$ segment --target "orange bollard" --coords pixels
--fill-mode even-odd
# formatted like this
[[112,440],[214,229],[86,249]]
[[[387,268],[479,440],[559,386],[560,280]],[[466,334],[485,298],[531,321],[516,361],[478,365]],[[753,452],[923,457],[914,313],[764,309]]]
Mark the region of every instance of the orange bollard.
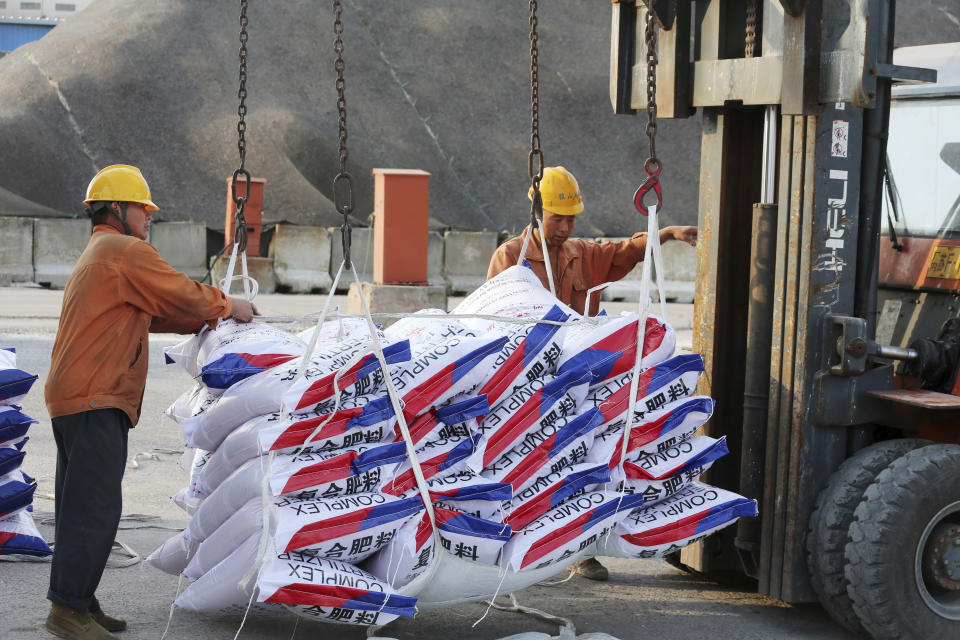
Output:
[[[263,197],[264,187],[266,180],[261,178],[252,178],[250,196],[244,207],[244,216],[246,220],[248,233],[246,255],[255,257],[260,255],[260,244],[262,220]],[[232,176],[226,179],[227,185],[225,229],[225,247],[231,245],[234,239],[234,218],[237,209],[232,196],[232,184],[233,180]],[[240,180],[237,187],[237,196],[242,197],[246,192],[246,180]]]
[[375,284],[393,284],[424,285],[428,284],[428,219],[429,173],[419,170],[391,169],[375,169],[373,171],[375,182],[375,203],[373,280]]

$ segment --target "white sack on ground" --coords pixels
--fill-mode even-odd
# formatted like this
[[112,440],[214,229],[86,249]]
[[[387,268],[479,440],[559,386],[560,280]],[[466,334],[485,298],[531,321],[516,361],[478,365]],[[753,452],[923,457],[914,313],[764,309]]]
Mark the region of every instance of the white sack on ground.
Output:
[[0,518],[0,555],[15,555],[46,556],[50,555],[52,551],[43,539],[38,530],[31,514],[25,510],[21,510],[14,513]]

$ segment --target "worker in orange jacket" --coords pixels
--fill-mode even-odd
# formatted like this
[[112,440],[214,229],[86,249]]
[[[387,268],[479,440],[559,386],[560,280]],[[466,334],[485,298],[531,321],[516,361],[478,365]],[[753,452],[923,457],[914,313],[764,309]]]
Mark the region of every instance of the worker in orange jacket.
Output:
[[[557,297],[578,312],[584,313],[587,291],[594,286],[624,278],[643,258],[648,234],[641,232],[624,241],[599,243],[584,239],[570,237],[575,227],[576,216],[584,210],[582,197],[576,178],[562,166],[545,168],[541,185],[541,194],[543,205],[543,225]],[[522,235],[513,237],[497,248],[489,264],[487,280],[517,263],[527,230]],[[528,244],[525,257],[545,287],[549,287],[539,230],[534,230],[535,241]],[[668,226],[660,230],[660,241],[680,240],[696,246],[697,230],[696,226]],[[599,292],[591,296],[588,315],[595,316],[599,309]],[[532,187],[527,197],[532,198]]]
[[[593,316],[599,312],[599,292],[593,294],[586,309],[587,291],[595,286],[624,278],[644,257],[648,234],[640,232],[623,241],[599,243],[584,239],[570,237],[575,227],[576,216],[585,209],[578,183],[574,176],[562,166],[545,168],[541,184],[543,211],[542,222],[557,298],[578,312]],[[491,259],[487,275],[487,280],[518,263],[524,238],[528,230],[498,247]],[[542,247],[544,242],[538,229],[533,231],[535,242],[528,242],[525,258],[546,289],[550,287]],[[660,243],[678,239],[695,247],[698,229],[694,226],[669,226],[660,230]],[[571,565],[570,570],[590,579],[608,580],[608,570],[593,557]],[[527,196],[532,199],[532,186]]]
[[89,184],[85,200],[93,225],[92,236],[67,282],[45,392],[58,452],[55,486],[55,542],[48,596],[53,606],[44,626],[57,637],[82,640],[105,640],[127,627],[125,621],[104,614],[95,594],[117,532],[122,506],[121,482],[126,462],[128,430],[138,423],[147,374],[149,332],[191,333],[226,316],[247,323],[257,311],[249,301],[225,296],[219,289],[195,282],[171,267],[146,241],[152,212],[158,210],[139,168],[115,164],[100,171]]

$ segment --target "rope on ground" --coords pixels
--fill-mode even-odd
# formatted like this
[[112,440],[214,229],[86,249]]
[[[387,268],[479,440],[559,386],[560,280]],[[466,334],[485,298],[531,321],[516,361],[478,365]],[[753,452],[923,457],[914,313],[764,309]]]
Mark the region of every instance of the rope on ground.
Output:
[[[156,523],[161,517],[152,515],[134,513],[121,516],[119,530],[154,529],[177,532],[183,531],[183,527],[170,526]],[[120,540],[115,538],[113,545],[110,558],[105,566],[113,568],[127,568],[141,563],[142,557],[127,544]],[[41,557],[13,554],[8,555],[0,555],[0,562],[24,562],[47,563],[52,562],[52,556]],[[34,511],[32,515],[38,525],[55,526],[55,514],[51,512]],[[46,543],[52,550],[55,546],[55,541]],[[129,526],[123,526],[125,523],[135,523]],[[113,558],[118,554],[121,558]]]
[[[119,540],[115,540],[112,546],[111,555],[106,564],[107,567],[116,568],[125,568],[134,566],[140,563],[142,559],[140,555],[127,544]],[[0,561],[5,562],[17,562],[48,563],[52,562],[52,556],[41,557],[12,554],[0,556]],[[53,542],[47,545],[52,549],[56,546]],[[114,558],[114,555],[119,555],[121,558]]]
[[546,586],[551,587],[560,585],[565,583],[571,580],[578,572],[574,569],[570,569],[568,576],[562,579],[553,581],[543,581],[536,583],[538,587],[539,586]]
[[510,593],[508,596],[511,602],[510,606],[497,604],[492,600],[486,602],[489,606],[495,609],[507,612],[516,612],[525,614],[548,622],[555,623],[560,625],[560,637],[564,636],[572,638],[576,636],[576,628],[572,620],[537,609],[519,604],[514,594]]

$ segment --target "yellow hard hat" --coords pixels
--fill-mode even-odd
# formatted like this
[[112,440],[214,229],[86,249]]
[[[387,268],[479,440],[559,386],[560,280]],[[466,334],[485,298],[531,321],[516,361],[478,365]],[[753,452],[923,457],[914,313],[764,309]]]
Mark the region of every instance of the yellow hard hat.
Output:
[[118,202],[132,202],[145,205],[147,211],[157,211],[158,207],[152,202],[149,187],[139,168],[128,165],[112,165],[100,170],[88,185],[84,205],[95,201]]
[[[580,190],[576,178],[562,166],[545,168],[540,185],[540,191],[544,210],[559,215],[576,215],[583,211],[584,207]],[[533,196],[533,186],[528,191],[528,198],[532,200]]]

